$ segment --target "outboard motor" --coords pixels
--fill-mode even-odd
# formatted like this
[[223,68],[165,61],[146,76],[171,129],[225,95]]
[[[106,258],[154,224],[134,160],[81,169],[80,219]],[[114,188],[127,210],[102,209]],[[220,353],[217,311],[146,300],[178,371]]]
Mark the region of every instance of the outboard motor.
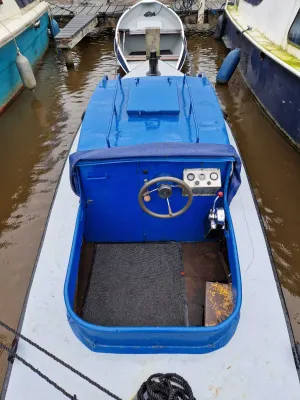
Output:
[[156,52],[156,50],[152,50],[150,51],[149,64],[149,70],[147,73],[148,76],[156,76],[160,75],[160,72],[158,70],[158,58]]
[[219,238],[223,237],[223,232],[225,228],[225,211],[223,207],[216,207],[217,200],[223,197],[223,192],[218,192],[217,196],[214,201],[213,206],[209,213],[206,221],[206,225],[205,229],[206,233],[206,238],[208,239]]

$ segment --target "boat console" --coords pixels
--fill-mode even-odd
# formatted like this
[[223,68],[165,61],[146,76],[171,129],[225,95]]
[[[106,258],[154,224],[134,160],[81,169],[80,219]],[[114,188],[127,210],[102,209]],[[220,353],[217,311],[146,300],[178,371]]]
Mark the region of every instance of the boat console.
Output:
[[124,353],[202,353],[212,351],[225,345],[233,335],[238,324],[241,302],[241,286],[238,256],[229,205],[240,184],[240,159],[229,142],[222,113],[212,87],[205,77],[190,77],[182,76],[108,80],[105,76],[98,86],[88,106],[82,126],[77,152],[70,156],[70,173],[72,189],[80,198],[79,210],[65,285],[65,299],[69,323],[77,337],[92,351]]

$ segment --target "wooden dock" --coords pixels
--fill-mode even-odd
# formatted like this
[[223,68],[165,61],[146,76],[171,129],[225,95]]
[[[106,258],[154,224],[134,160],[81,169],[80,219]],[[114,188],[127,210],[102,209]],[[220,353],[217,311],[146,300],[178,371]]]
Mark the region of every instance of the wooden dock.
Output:
[[68,48],[72,49],[80,40],[94,29],[98,25],[98,20],[97,16],[92,14],[88,15],[77,15],[57,34],[55,38],[58,48]]
[[[85,6],[82,1],[81,3],[77,4],[52,3],[50,6],[52,14],[54,18],[70,19],[77,15],[87,16],[88,15],[94,15],[98,17],[109,17],[118,18],[136,1],[127,1],[122,0],[118,1],[119,2],[114,1],[110,3],[103,3],[103,1],[94,0],[92,5],[89,1]],[[224,2],[219,0],[207,0],[205,3],[205,9],[209,12],[217,12],[222,9],[222,6],[224,6]],[[198,5],[194,4],[188,12],[195,15],[198,11]],[[180,15],[188,13],[186,10],[178,10],[174,9],[175,12]],[[164,1],[165,4],[169,3],[172,4],[172,2],[168,1]]]
[[[131,5],[137,2],[133,0],[127,0],[111,1],[103,4],[103,0],[96,0],[92,3],[89,3],[88,0],[84,0],[77,4],[53,3],[50,4],[52,17],[61,22],[67,22],[67,25],[56,35],[55,40],[58,48],[63,50],[64,55],[67,67],[73,65],[71,49],[84,37],[90,33],[96,26],[109,19],[117,20]],[[197,24],[199,2],[195,2],[192,7],[187,10],[174,7],[175,12],[182,17],[194,18]],[[206,12],[217,12],[221,10],[224,4],[218,0],[205,1],[205,6]],[[168,0],[163,0],[164,4],[169,4],[174,4]]]

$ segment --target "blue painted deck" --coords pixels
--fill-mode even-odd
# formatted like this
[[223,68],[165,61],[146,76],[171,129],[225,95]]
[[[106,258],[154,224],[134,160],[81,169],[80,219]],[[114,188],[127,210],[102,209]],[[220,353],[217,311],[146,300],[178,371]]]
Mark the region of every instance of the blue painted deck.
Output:
[[129,146],[137,144],[160,142],[172,142],[229,144],[223,115],[213,88],[206,77],[183,77],[160,77],[129,79],[108,80],[104,78],[97,87],[88,105],[83,123],[78,147],[78,151],[92,150],[96,148],[109,147]]
[[[12,40],[0,49],[0,113],[13,98],[23,86],[22,81],[15,62],[17,52],[13,40]],[[46,12],[40,19],[40,27],[37,29],[29,27],[19,35],[16,39],[19,48],[22,54],[27,57],[33,67],[39,62],[46,50],[49,42],[48,33],[48,26],[49,20],[48,15]]]

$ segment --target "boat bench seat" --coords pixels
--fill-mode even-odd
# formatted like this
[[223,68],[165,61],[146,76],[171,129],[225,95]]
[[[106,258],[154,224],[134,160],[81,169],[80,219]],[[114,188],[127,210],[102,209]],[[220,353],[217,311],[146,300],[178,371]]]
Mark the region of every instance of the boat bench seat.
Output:
[[[129,61],[146,61],[146,55],[128,55],[127,57],[126,55],[126,60]],[[172,54],[173,55],[162,55],[160,56],[160,60],[165,61],[177,61],[179,57],[180,56],[176,55]]]
[[[124,29],[126,30],[119,29],[120,34],[125,32],[125,34],[130,36],[135,35],[145,35],[145,29],[131,30]],[[181,30],[179,29],[174,29],[162,30],[161,28],[160,33],[160,35],[164,35],[179,34],[181,33]]]

